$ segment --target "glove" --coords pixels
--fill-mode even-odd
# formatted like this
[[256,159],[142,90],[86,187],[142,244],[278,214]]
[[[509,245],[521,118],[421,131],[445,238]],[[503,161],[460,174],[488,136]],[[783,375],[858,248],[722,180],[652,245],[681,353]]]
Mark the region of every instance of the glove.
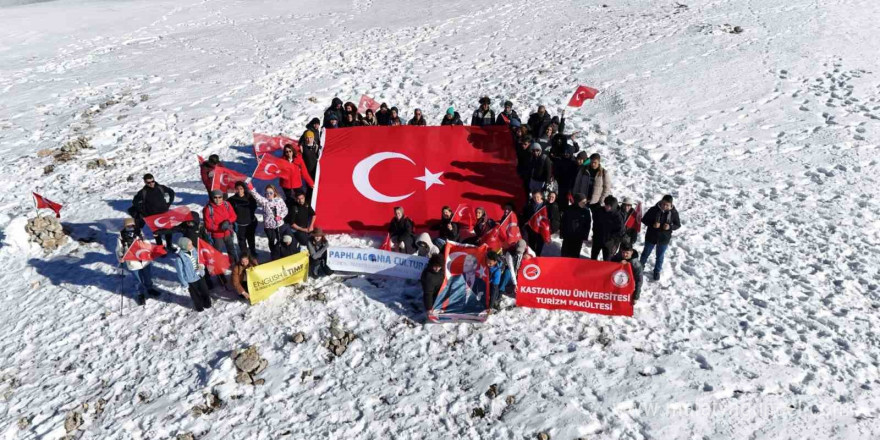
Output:
[[220,225],[220,229],[226,231],[231,230],[231,226],[228,221],[224,220]]

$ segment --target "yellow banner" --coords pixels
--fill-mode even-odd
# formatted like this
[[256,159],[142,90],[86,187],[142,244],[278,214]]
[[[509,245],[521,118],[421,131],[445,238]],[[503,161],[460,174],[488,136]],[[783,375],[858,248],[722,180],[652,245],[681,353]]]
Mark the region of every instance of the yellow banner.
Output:
[[256,304],[266,299],[281,287],[299,283],[307,280],[309,259],[306,251],[297,254],[267,263],[259,265],[247,270],[247,281],[251,304]]

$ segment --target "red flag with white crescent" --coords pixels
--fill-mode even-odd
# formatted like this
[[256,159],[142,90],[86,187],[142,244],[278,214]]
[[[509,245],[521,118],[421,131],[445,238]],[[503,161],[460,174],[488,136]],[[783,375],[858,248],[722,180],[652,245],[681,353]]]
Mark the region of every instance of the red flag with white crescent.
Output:
[[213,176],[211,190],[216,190],[218,189],[224,192],[233,192],[235,188],[235,183],[239,181],[246,181],[248,176],[217,164],[213,171]]
[[470,231],[473,230],[474,225],[476,222],[476,215],[473,209],[469,205],[463,204],[459,204],[454,212],[453,216],[451,221],[466,226],[466,230]]
[[167,211],[167,212],[150,216],[144,218],[145,223],[153,232],[170,229],[182,223],[193,219],[190,209],[186,206],[178,206]]
[[140,261],[138,262],[152,261],[167,254],[167,252],[163,246],[151,243],[138,238],[132,244],[123,256],[122,261]]
[[270,153],[281,149],[283,147],[279,143],[276,137],[258,133],[254,133],[253,148],[255,156],[259,157],[264,154]]
[[253,177],[254,179],[265,180],[271,180],[279,177],[285,174],[287,169],[290,165],[290,162],[270,154],[264,154],[260,160],[254,172]]
[[380,107],[380,103],[376,101],[368,95],[362,95],[359,102],[358,108],[358,112],[361,114],[365,113],[367,109],[371,109],[375,113]]
[[637,233],[641,231],[642,209],[642,205],[640,201],[634,209],[627,219],[625,225],[625,229],[635,229]]
[[580,85],[576,90],[573,95],[568,104],[568,106],[573,107],[581,107],[586,100],[593,99],[598,94],[598,90],[586,86]]
[[488,248],[484,244],[478,247],[451,242],[447,242],[444,250],[445,262],[444,281],[432,307],[427,314],[429,320],[433,322],[484,321],[489,311],[491,288],[488,263]]
[[60,211],[63,206],[48,199],[34,192],[33,191],[33,195],[37,209],[50,209],[55,212],[56,218],[60,218]]
[[385,230],[389,215],[395,206],[402,206],[418,228],[424,228],[439,216],[442,208],[454,201],[474,206],[484,206],[488,216],[498,218],[502,213],[501,205],[508,202],[521,203],[524,195],[516,176],[516,159],[509,130],[507,126],[472,127],[466,126],[418,127],[399,126],[395,127],[364,127],[342,128],[327,131],[315,189],[315,210],[321,212],[324,232],[342,233]]
[[551,233],[551,227],[546,205],[545,205],[535,213],[529,221],[528,225],[532,231],[538,232],[546,243],[550,243]]
[[512,212],[500,223],[501,232],[501,236],[508,246],[516,245],[522,238],[521,232],[518,223],[518,219],[516,214]]
[[198,241],[198,262],[206,267],[208,275],[219,275],[225,273],[231,265],[228,256],[215,248],[203,239],[199,238]]

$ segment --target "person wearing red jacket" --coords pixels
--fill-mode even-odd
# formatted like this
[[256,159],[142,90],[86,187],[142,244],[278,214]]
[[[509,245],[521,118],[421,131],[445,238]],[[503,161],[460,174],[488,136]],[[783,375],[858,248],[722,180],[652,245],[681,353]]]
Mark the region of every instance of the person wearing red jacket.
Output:
[[[292,144],[288,144],[283,146],[283,154],[282,158],[289,163],[285,174],[279,175],[279,182],[285,196],[285,202],[289,212],[292,205],[295,204],[295,197],[297,192],[306,192],[306,188],[302,188],[307,184],[309,188],[314,187],[314,181],[310,175],[299,151]],[[285,219],[285,222],[290,223],[289,219]]]
[[219,165],[222,166],[218,155],[213,154],[208,157],[208,159],[200,165],[200,169],[201,179],[207,191],[210,199],[211,189],[215,167]]
[[211,192],[211,201],[203,208],[203,216],[206,230],[209,234],[213,242],[212,245],[219,250],[222,243],[230,261],[230,265],[239,260],[237,249],[234,242],[234,227],[237,217],[234,209],[230,203],[224,200],[224,193],[220,190],[215,190]]

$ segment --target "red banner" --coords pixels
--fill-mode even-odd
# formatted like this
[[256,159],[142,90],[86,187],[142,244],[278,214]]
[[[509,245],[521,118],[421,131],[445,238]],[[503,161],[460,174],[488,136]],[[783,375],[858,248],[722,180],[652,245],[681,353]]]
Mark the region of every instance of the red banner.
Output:
[[214,167],[211,189],[216,190],[218,189],[224,192],[233,192],[235,189],[235,183],[239,181],[246,181],[248,176],[218,165]]
[[178,206],[164,213],[150,216],[144,218],[145,222],[151,231],[155,232],[159,230],[163,230],[170,229],[182,223],[193,219],[190,209],[186,206]]
[[432,322],[484,321],[488,313],[491,297],[490,279],[487,254],[488,250],[486,246],[473,246],[447,242],[444,250],[445,264],[445,272],[444,281],[432,307],[427,314],[428,320]]
[[125,253],[123,256],[122,261],[138,261],[142,262],[147,261],[152,261],[167,254],[166,250],[163,246],[147,242],[140,239],[136,239]]
[[516,301],[518,307],[570,310],[607,315],[632,316],[633,309],[631,300],[635,285],[632,274],[631,267],[627,264],[594,261],[596,260],[552,257],[536,257],[524,262],[518,275]]
[[32,193],[34,198],[37,209],[50,209],[55,212],[56,218],[60,218],[60,210],[64,207],[60,204],[51,201],[47,199],[36,193]]
[[208,274],[213,275],[219,275],[224,273],[230,266],[229,257],[215,248],[203,239],[199,238],[198,241],[198,263],[205,265]]
[[418,227],[425,227],[428,221],[439,219],[442,206],[463,203],[484,207],[490,217],[499,218],[502,213],[501,205],[507,202],[521,202],[524,193],[516,176],[515,155],[509,130],[506,126],[476,127],[463,126],[421,127],[399,126],[395,127],[359,127],[328,130],[325,135],[325,145],[319,166],[315,210],[322,213],[321,227],[326,231],[338,233],[385,230],[396,206],[402,206]]

